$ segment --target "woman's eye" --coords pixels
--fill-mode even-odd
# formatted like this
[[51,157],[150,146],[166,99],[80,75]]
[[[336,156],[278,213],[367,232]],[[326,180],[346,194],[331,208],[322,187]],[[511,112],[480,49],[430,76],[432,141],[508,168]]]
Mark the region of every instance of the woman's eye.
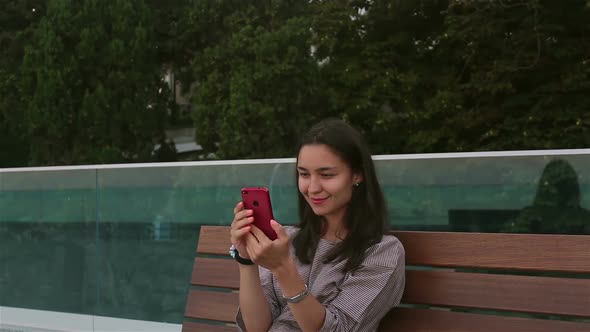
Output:
[[307,173],[299,173],[300,178],[301,177],[306,177],[310,175]]
[[329,178],[335,176],[335,174],[329,173],[327,174],[322,174],[322,177]]

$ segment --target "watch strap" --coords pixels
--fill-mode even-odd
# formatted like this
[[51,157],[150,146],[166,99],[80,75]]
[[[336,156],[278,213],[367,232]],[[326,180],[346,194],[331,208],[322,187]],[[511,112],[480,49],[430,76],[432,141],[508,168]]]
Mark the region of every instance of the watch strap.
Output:
[[230,248],[229,252],[231,257],[233,258],[239,263],[243,265],[252,265],[255,263],[249,259],[244,258],[239,255],[239,251],[237,249],[233,244]]

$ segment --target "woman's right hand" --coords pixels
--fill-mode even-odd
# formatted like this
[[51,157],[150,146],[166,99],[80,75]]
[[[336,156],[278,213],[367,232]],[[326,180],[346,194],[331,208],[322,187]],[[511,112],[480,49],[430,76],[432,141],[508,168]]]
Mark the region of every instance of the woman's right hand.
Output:
[[230,237],[231,243],[235,246],[239,253],[240,257],[247,259],[250,259],[246,249],[246,239],[251,229],[250,225],[254,220],[253,216],[253,211],[244,209],[243,202],[239,202],[234,209],[234,218],[231,225]]

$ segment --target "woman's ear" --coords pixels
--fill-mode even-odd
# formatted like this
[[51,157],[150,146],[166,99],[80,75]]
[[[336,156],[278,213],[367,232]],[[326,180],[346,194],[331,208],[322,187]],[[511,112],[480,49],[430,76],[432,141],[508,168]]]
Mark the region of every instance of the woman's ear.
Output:
[[353,182],[354,184],[358,184],[362,182],[363,182],[364,178],[362,174],[363,173],[357,173],[353,175]]

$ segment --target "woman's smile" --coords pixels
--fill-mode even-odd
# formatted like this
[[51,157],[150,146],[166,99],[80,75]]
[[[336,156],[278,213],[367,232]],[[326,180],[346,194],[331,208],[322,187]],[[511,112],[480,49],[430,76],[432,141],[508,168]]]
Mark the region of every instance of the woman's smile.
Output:
[[310,201],[315,205],[319,205],[326,201],[329,198],[327,197],[323,198],[310,198]]

